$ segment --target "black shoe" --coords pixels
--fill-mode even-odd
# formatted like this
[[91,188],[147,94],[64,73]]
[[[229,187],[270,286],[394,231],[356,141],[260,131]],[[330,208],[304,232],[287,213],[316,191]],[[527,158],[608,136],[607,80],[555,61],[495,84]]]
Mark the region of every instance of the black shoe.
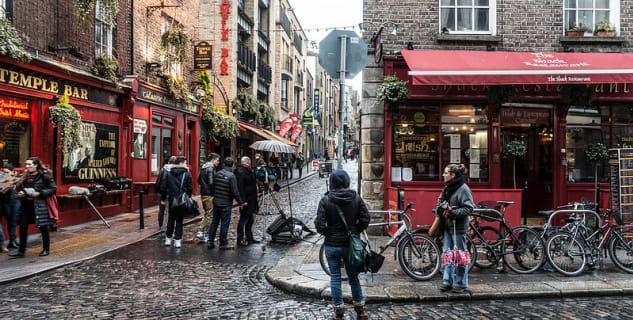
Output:
[[441,284],[440,286],[440,290],[443,292],[446,292],[451,290],[452,288],[453,287],[445,284]]
[[247,242],[242,240],[243,241],[239,241],[237,242],[238,246],[242,246],[243,247],[248,246]]
[[258,244],[261,242],[253,239],[251,240],[247,240],[247,241],[249,245],[252,244]]
[[25,256],[25,253],[20,251],[15,251],[10,253],[7,255],[13,257],[17,258],[20,258]]
[[214,249],[215,247],[215,246],[214,242],[210,241],[206,241],[208,242],[206,244],[208,249]]
[[454,287],[452,291],[452,293],[459,294],[464,293],[466,289],[467,288]]
[[41,251],[39,255],[40,256],[47,256],[49,255],[49,251],[44,249],[44,250]]
[[7,248],[14,249],[16,249],[20,246],[16,243],[15,239],[11,240],[10,240],[7,246]]

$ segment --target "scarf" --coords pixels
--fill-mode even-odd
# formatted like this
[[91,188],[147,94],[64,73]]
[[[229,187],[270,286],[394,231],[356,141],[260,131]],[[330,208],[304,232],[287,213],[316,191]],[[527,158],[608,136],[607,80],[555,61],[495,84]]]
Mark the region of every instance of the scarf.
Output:
[[448,202],[450,202],[450,198],[456,190],[460,188],[465,182],[465,177],[460,174],[456,174],[455,178],[447,182],[445,187],[442,192],[442,199]]

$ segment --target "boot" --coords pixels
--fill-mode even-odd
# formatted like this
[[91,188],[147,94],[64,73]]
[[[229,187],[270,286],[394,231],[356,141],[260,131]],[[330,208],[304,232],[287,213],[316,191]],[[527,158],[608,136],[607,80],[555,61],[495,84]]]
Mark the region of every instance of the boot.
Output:
[[339,306],[335,306],[333,307],[334,311],[334,314],[332,318],[334,320],[344,320],[345,318],[344,314],[345,314],[344,304]]
[[11,237],[9,241],[8,248],[12,249],[17,248],[18,248],[18,245],[16,241],[15,237]]
[[363,302],[354,302],[354,309],[357,315],[357,320],[368,320],[369,318],[365,311],[365,301],[361,301]]

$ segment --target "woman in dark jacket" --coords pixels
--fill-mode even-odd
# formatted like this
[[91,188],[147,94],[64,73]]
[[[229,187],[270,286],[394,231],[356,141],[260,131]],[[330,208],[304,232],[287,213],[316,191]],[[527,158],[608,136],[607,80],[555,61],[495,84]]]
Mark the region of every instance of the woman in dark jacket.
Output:
[[188,168],[186,165],[186,158],[182,157],[178,157],[176,160],[176,164],[171,168],[167,179],[166,192],[169,205],[169,211],[165,243],[164,241],[165,246],[170,246],[172,242],[172,235],[174,232],[174,223],[175,225],[174,247],[180,249],[183,230],[184,211],[183,213],[180,208],[173,208],[172,205],[173,199],[180,196],[183,192],[191,196],[193,191],[193,180]]
[[49,209],[46,200],[47,197],[54,196],[56,192],[56,185],[52,177],[52,173],[44,168],[40,160],[36,157],[31,157],[26,159],[26,165],[25,180],[16,189],[21,202],[22,212],[19,219],[20,241],[18,250],[8,255],[15,257],[24,257],[26,248],[28,233],[28,224],[35,224],[40,230],[43,243],[43,249],[39,255],[44,256],[49,255],[50,243],[49,226],[53,225],[55,221],[49,217]]
[[[454,249],[454,241],[456,241],[458,250],[467,251],[466,244],[466,235],[468,231],[469,221],[469,215],[473,213],[474,205],[471,191],[465,183],[466,179],[467,170],[463,164],[450,164],[445,169],[443,175],[446,186],[438,199],[437,213],[445,219],[445,226],[443,244],[443,252],[446,253]],[[439,290],[446,291],[453,290],[454,293],[461,293],[468,288],[468,266],[460,265],[456,266],[451,263],[447,263],[444,269],[443,282]]]
[[358,319],[368,319],[364,309],[365,301],[358,277],[358,273],[354,268],[349,266],[347,259],[349,240],[348,231],[338,212],[341,210],[351,232],[359,233],[365,230],[368,226],[370,219],[366,205],[360,196],[354,191],[349,189],[350,177],[344,170],[335,170],[330,176],[330,183],[331,191],[320,200],[315,225],[318,232],[325,236],[324,244],[326,257],[331,275],[330,283],[332,295],[332,302],[335,314],[333,319],[344,319],[344,308],[341,284],[341,260],[343,260],[351,289],[354,306]]

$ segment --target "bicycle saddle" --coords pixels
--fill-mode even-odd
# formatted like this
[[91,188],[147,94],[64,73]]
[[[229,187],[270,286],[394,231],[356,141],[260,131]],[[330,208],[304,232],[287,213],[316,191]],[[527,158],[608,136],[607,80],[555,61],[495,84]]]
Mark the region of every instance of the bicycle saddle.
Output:
[[566,217],[566,222],[570,223],[576,221],[580,221],[584,219],[583,217],[577,216],[571,216],[567,218]]
[[538,211],[538,214],[546,216],[550,216],[551,214],[555,212],[555,210],[542,210]]
[[514,201],[496,201],[496,203],[503,205],[510,205],[514,203]]

